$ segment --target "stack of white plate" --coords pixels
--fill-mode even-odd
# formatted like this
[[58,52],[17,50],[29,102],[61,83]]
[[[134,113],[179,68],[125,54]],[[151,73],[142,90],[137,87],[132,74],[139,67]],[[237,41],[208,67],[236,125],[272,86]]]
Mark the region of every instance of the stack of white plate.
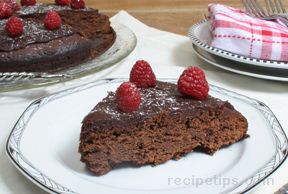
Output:
[[193,48],[195,52],[199,57],[213,65],[226,70],[236,73],[259,78],[272,80],[283,81],[288,81],[288,61],[275,61],[252,58],[216,48],[211,46],[212,35],[209,26],[210,24],[208,20],[204,20],[192,26],[189,30],[189,36],[191,39],[193,44]]

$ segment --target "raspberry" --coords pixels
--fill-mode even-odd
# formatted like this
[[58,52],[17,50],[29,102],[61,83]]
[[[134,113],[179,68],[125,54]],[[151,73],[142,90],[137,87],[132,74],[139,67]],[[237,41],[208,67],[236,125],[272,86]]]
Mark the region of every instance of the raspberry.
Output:
[[85,8],[85,4],[84,0],[71,0],[71,8],[76,9],[84,9]]
[[131,112],[135,111],[139,108],[141,100],[141,94],[139,90],[136,85],[130,82],[123,82],[119,87],[116,92],[116,97],[115,95],[117,107],[122,111],[125,112]]
[[4,0],[3,2],[7,3],[7,4],[11,7],[12,11],[16,11],[20,10],[20,6],[17,2],[16,0]]
[[156,86],[156,78],[154,73],[149,63],[143,60],[138,60],[134,65],[130,73],[130,82],[131,82],[137,85],[137,87],[141,88],[145,88],[152,87]]
[[12,37],[16,37],[22,35],[24,30],[22,19],[19,18],[15,16],[11,16],[13,17],[9,18],[6,24],[6,30],[9,36]]
[[65,6],[70,4],[70,0],[55,0],[55,3],[58,5]]
[[9,4],[13,4],[11,3],[16,1],[15,0],[2,0],[2,2]]
[[[5,17],[5,11],[0,10],[0,19],[6,18]],[[0,6],[1,6],[1,5],[0,4]]]
[[60,27],[61,25],[61,18],[57,12],[53,11],[48,11],[45,17],[44,21],[45,27],[49,30],[54,30]]
[[5,15],[4,3],[0,3],[0,19],[2,19],[6,16]]
[[6,7],[5,3],[1,2],[0,3],[0,19],[3,19],[5,16],[5,7]]
[[36,0],[21,0],[21,5],[24,6],[32,6],[36,4]]
[[5,17],[7,17],[7,18],[11,16],[12,16],[13,11],[10,5],[5,3],[4,2],[5,6],[4,5],[5,13]]
[[20,10],[20,8],[21,8],[19,4],[15,1],[16,2],[13,2],[10,4],[13,10],[16,11]]
[[186,96],[191,96],[199,100],[203,100],[206,98],[207,98],[209,90],[208,82],[207,81],[204,73],[200,68],[196,67],[188,67],[188,68],[184,70],[178,81],[178,91],[182,94]]
[[9,4],[1,2],[0,3],[0,19],[5,18],[7,18],[11,16],[12,14],[12,10]]

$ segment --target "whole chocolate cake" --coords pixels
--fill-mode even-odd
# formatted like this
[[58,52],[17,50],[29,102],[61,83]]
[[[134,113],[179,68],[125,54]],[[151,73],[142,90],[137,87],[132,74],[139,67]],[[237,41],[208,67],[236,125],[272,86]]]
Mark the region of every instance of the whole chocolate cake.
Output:
[[[22,20],[24,30],[22,36],[12,37],[8,36],[5,26],[9,18],[0,20],[0,72],[56,72],[79,64],[90,60],[100,55],[110,48],[115,41],[116,35],[110,24],[108,16],[101,14],[96,10],[88,8],[78,9],[73,9],[69,6],[36,4],[32,6],[24,6],[18,11],[13,14]],[[46,29],[43,23],[45,19],[47,12],[52,10],[55,11],[60,15],[62,21],[61,25],[58,29],[52,30]]]
[[234,109],[230,103],[210,96],[203,100],[198,100],[192,97],[183,96],[179,93],[175,84],[162,82],[157,82],[155,87],[143,88],[139,88],[141,95],[141,104],[138,110],[127,113],[119,110],[115,101],[115,93],[111,92],[100,102],[96,106],[85,118],[83,122],[80,140],[81,140],[79,150],[81,154],[81,161],[85,162],[89,170],[96,175],[102,175],[123,164],[129,164],[139,166],[147,164],[156,165],[163,163],[171,159],[178,159],[182,156],[196,149],[204,150],[206,153],[212,154],[222,147],[232,144],[246,137],[246,134],[248,126],[247,121],[243,115]]

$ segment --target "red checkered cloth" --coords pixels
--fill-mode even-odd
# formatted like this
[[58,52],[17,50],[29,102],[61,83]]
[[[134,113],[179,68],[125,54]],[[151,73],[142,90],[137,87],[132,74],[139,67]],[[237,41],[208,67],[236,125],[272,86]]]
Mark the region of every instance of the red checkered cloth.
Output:
[[267,60],[288,61],[288,28],[285,27],[275,22],[267,21],[249,16],[245,12],[245,11],[219,4],[210,4],[208,7],[209,17],[211,24],[212,40],[211,44],[212,46],[238,54],[254,58],[266,59]]

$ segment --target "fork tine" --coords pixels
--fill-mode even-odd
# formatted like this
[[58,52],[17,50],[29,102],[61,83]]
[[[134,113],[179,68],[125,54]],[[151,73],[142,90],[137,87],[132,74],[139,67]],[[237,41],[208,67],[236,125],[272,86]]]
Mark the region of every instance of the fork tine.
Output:
[[247,4],[246,0],[241,0],[243,5],[244,5],[245,11],[249,13],[250,14],[252,14],[250,8]]
[[265,0],[266,8],[267,11],[270,16],[272,13],[273,13],[270,5],[270,0]]
[[280,9],[279,1],[278,0],[274,0],[275,8],[276,6],[277,13],[281,13],[281,7]]
[[254,0],[254,3],[255,7],[258,11],[262,17],[267,16],[269,15],[266,13],[266,12],[262,7],[258,0]]
[[250,0],[244,0],[244,2],[243,0],[246,11],[248,11],[249,14],[255,16],[256,15],[253,8],[252,7],[250,3]]
[[250,7],[250,6],[247,2],[247,0],[242,0],[242,2],[244,6],[246,11],[247,11],[249,15],[254,15],[254,13],[253,13],[251,8]]
[[270,13],[270,14],[274,14],[277,13],[276,10],[275,6],[272,0],[267,0],[266,3],[267,3],[267,7],[269,7]]
[[257,10],[259,10],[255,4],[255,1],[253,0],[247,0],[247,3],[250,7],[252,11],[255,16],[260,17],[262,16],[260,12]]
[[278,4],[279,8],[282,12],[282,13],[286,13],[285,7],[282,1],[283,0],[278,0]]

